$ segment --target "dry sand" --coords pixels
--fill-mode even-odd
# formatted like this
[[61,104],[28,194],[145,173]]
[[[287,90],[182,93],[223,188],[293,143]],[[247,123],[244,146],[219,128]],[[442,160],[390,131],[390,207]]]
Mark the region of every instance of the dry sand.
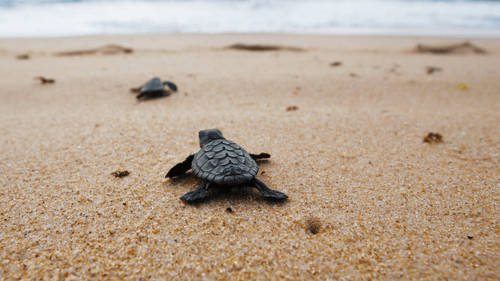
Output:
[[[487,50],[488,54],[416,54],[411,51],[417,44],[436,45],[461,43],[462,39],[443,38],[267,35],[175,35],[103,36],[68,38],[0,39],[0,279],[130,280],[199,279],[214,280],[333,279],[500,279],[500,66],[500,39],[474,39],[470,42]],[[270,152],[272,159],[260,163],[259,178],[270,187],[290,195],[285,203],[268,202],[254,188],[225,194],[214,189],[201,204],[185,204],[178,198],[202,183],[191,172],[173,181],[163,178],[172,166],[198,150],[198,130],[218,127],[227,139],[235,141],[251,153]],[[140,102],[128,91],[155,76],[175,82],[180,90],[169,97]],[[225,48],[236,43],[280,45],[282,50],[255,52]],[[132,53],[106,54],[98,50],[110,43],[133,49]],[[431,144],[422,142],[429,131],[443,135],[443,143]],[[97,49],[86,55],[59,56],[55,53]],[[118,179],[110,173],[126,169],[131,175]],[[41,84],[37,76],[56,79],[54,84]],[[443,68],[428,76],[426,66]],[[461,90],[455,85],[466,82],[468,88]],[[28,60],[15,59],[22,54],[29,54]],[[329,66],[334,61],[342,62],[341,66]],[[292,105],[299,109],[286,111]]]

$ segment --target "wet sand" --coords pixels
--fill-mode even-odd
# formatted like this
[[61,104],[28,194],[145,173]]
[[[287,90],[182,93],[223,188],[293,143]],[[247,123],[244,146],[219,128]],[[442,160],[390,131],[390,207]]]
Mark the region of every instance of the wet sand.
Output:
[[[322,280],[407,279],[500,279],[500,79],[500,39],[470,39],[473,44],[485,49],[488,53],[418,54],[413,51],[418,44],[432,45],[457,44],[465,40],[456,38],[265,35],[206,35],[173,34],[161,35],[12,39],[0,39],[0,279],[112,280],[241,280],[310,279]],[[165,179],[166,171],[199,149],[198,130],[219,128],[226,138],[243,146],[249,153],[271,153],[270,161],[261,161],[258,178],[272,188],[286,193],[290,198],[283,203],[266,201],[256,189],[246,188],[225,193],[213,189],[204,201],[187,205],[178,198],[202,184],[192,172],[173,180]],[[176,83],[180,90],[168,97],[138,102],[129,90],[156,76]],[[252,51],[226,48],[237,43],[283,46],[277,50]],[[106,53],[100,47],[111,43],[134,51]],[[424,137],[431,132],[443,135],[440,143],[424,143]],[[131,173],[121,178],[110,175],[117,170]],[[56,80],[43,85],[37,76]],[[60,53],[95,50],[68,56]],[[428,66],[442,68],[428,75]],[[15,59],[26,53],[29,59]],[[466,82],[465,90],[455,87]]]

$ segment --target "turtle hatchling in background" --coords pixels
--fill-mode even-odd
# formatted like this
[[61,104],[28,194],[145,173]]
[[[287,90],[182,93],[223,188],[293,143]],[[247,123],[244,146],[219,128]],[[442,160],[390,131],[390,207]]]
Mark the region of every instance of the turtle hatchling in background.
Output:
[[192,201],[204,198],[210,186],[235,186],[246,183],[254,186],[267,198],[282,200],[288,198],[286,194],[269,188],[261,181],[254,177],[258,174],[258,167],[255,160],[265,158],[269,158],[270,154],[262,153],[258,155],[250,154],[237,144],[224,138],[221,132],[217,129],[204,130],[199,132],[200,144],[201,149],[195,154],[190,155],[185,161],[176,165],[167,173],[166,177],[171,178],[181,175],[192,169],[197,176],[205,180],[198,189],[188,192],[180,198],[186,201]]
[[169,96],[169,93],[164,90],[164,87],[167,86],[173,91],[177,91],[177,86],[173,83],[169,81],[165,81],[163,82],[158,78],[153,78],[142,86],[137,88],[131,88],[131,91],[136,93],[140,93],[137,97],[138,99],[145,98],[154,98],[158,97]]

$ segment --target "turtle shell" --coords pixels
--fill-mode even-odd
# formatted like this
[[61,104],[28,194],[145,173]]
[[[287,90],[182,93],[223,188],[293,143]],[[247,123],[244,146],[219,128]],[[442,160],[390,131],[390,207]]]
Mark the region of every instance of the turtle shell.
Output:
[[163,91],[164,86],[159,78],[154,78],[149,81],[143,86],[141,87],[141,91],[142,93],[149,92]]
[[230,141],[223,139],[217,139],[206,144],[200,151],[196,153],[192,162],[192,168],[196,175],[201,178],[218,184],[235,185],[245,182],[251,181],[256,175],[258,171],[258,167],[256,163],[244,149],[238,145]]

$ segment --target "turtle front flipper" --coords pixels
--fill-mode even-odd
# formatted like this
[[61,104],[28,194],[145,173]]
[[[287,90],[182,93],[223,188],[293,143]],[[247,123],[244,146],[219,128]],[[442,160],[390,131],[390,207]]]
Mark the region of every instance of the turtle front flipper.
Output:
[[210,182],[203,182],[198,189],[191,191],[182,196],[180,199],[185,201],[189,201],[191,202],[196,200],[201,199],[205,197],[208,189],[210,185]]
[[169,170],[165,177],[168,178],[170,178],[178,176],[183,174],[189,170],[190,168],[191,170],[191,164],[194,158],[194,154],[193,154],[189,156],[182,162],[177,164]]
[[281,200],[288,198],[289,197],[285,194],[279,191],[273,190],[268,187],[261,181],[256,178],[255,177],[252,181],[255,186],[266,198],[270,198],[274,199]]
[[262,153],[258,155],[254,154],[250,154],[250,155],[254,161],[255,160],[269,158],[271,157],[271,155],[267,153]]
[[168,86],[171,90],[176,91],[177,91],[177,86],[173,83],[169,81],[164,81],[163,84],[164,85]]

